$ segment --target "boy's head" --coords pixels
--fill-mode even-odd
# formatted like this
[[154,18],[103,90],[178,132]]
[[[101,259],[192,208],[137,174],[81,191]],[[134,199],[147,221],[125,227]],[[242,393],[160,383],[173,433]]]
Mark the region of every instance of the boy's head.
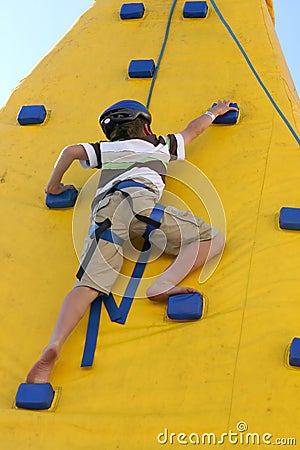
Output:
[[113,141],[118,140],[123,140],[135,138],[139,138],[152,133],[150,129],[151,115],[147,108],[139,102],[132,100],[123,100],[112,105],[102,112],[99,118],[99,122],[105,135],[108,139]]

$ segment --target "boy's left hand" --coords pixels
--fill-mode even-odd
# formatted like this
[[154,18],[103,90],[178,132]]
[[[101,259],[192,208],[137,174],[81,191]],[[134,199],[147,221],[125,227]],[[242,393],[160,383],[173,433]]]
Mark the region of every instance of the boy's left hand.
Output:
[[50,184],[47,185],[45,189],[45,193],[47,194],[47,193],[55,195],[58,195],[66,191],[67,190],[73,189],[75,187],[72,185],[65,185],[62,183],[61,182],[58,186],[54,186]]

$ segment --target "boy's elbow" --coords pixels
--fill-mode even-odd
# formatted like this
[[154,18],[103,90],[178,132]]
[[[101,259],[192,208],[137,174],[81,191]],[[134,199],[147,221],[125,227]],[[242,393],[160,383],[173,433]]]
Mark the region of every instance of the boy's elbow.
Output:
[[88,159],[87,154],[84,148],[81,144],[74,144],[68,146],[63,149],[62,154],[65,154],[69,159],[74,160],[84,160]]

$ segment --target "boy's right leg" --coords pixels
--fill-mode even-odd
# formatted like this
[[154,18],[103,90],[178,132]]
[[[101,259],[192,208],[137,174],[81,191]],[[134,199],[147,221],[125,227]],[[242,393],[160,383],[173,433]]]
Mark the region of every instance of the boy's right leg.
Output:
[[72,289],[66,297],[63,303],[51,338],[40,359],[32,367],[27,376],[26,383],[44,383],[48,381],[55,363],[59,356],[60,351],[63,344],[72,331],[84,315],[89,305],[96,299],[99,294],[99,292],[91,288],[83,286],[79,286]]

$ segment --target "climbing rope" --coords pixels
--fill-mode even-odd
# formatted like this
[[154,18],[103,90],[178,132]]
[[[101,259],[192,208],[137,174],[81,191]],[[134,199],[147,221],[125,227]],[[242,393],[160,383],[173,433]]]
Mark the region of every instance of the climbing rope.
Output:
[[252,72],[274,107],[294,137],[300,146],[300,139],[296,132],[273,98],[269,91],[261,79],[258,73],[251,62],[247,54],[236,36],[228,23],[220,11],[214,0],[210,0],[212,5],[220,19],[228,31],[241,52],[245,59]]
[[150,88],[146,105],[147,108],[149,108],[150,103],[155,83],[160,66],[167,42],[169,34],[170,27],[173,14],[177,1],[178,0],[174,0],[171,7],[166,28],[164,40],[162,46],[157,62],[155,71],[152,80]]
[[[237,38],[232,29],[220,11],[214,0],[210,0],[213,7],[215,11],[226,28],[241,52],[253,74],[266,94],[275,109],[288,128],[299,145],[300,145],[300,139],[298,135],[288,120],[275,101],[250,60],[246,52]],[[146,106],[149,107],[155,84],[158,73],[167,42],[169,34],[170,27],[173,14],[177,1],[178,0],[174,0],[170,10],[164,39],[155,70],[150,87],[147,101]]]

